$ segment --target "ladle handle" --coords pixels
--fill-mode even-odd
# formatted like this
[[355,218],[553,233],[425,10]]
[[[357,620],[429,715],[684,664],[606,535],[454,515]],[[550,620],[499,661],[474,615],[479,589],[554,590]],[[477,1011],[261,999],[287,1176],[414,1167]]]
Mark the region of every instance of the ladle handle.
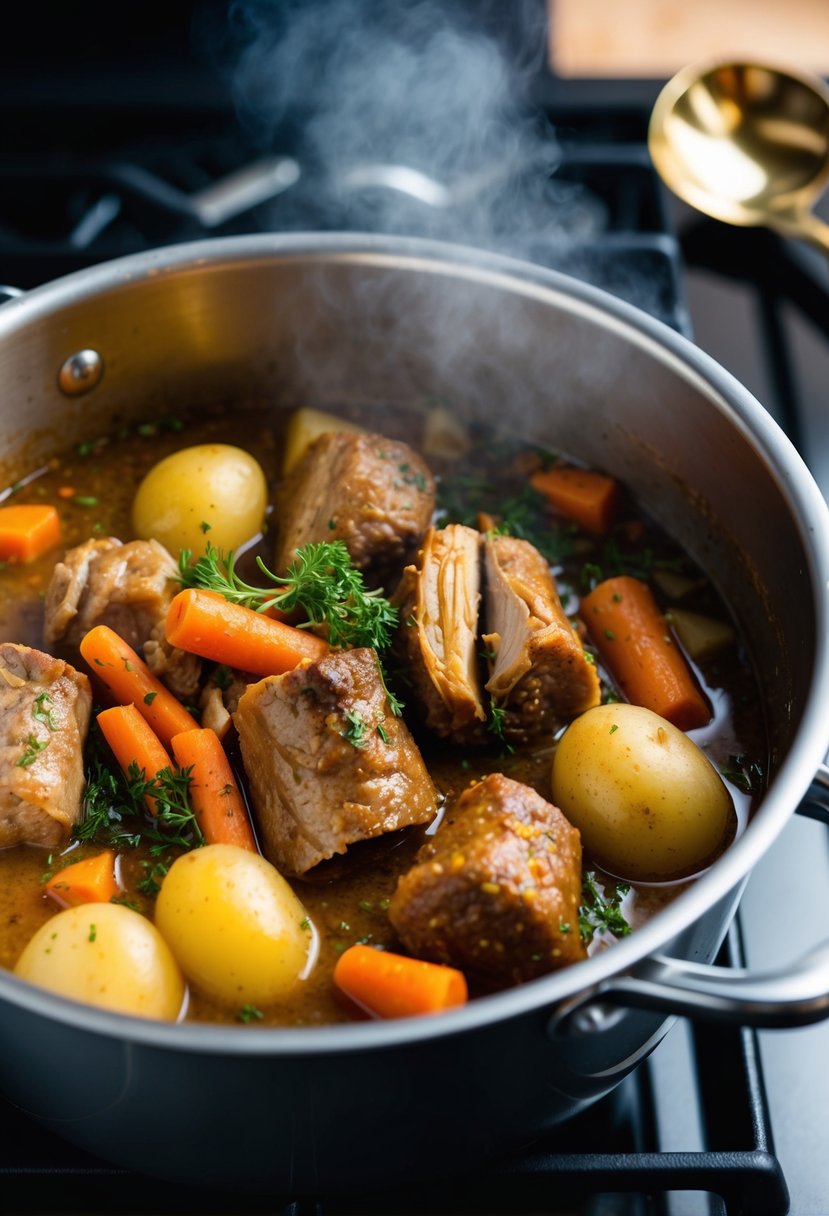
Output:
[[770,226],[782,235],[806,240],[824,253],[829,255],[829,225],[809,211],[803,211],[790,216],[784,215],[776,218],[770,222]]

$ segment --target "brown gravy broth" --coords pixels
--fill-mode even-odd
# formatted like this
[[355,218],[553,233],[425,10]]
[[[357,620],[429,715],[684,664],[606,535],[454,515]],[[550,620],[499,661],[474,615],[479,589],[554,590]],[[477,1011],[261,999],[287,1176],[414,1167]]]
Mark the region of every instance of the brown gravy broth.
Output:
[[[198,419],[170,419],[126,429],[58,456],[7,494],[6,501],[54,503],[62,519],[61,547],[26,565],[7,564],[0,573],[0,639],[42,648],[42,598],[54,565],[64,551],[96,535],[131,540],[130,511],[137,483],[159,459],[180,448],[209,441],[236,444],[257,456],[272,489],[280,476],[282,423],[267,407],[200,413]],[[352,847],[347,857],[326,862],[294,886],[321,938],[318,964],[285,1002],[262,1009],[254,1025],[296,1025],[346,1021],[362,1015],[336,994],[330,974],[342,950],[359,941],[399,949],[385,911],[400,873],[409,867],[424,837],[422,828]],[[512,520],[517,535],[529,535],[527,490],[529,473],[540,458],[530,444],[503,440],[488,432],[470,436],[474,459],[438,457],[423,448],[422,418],[410,419],[398,412],[336,411],[378,432],[406,439],[422,452],[440,481],[439,503],[447,506],[439,520],[473,522],[480,510]],[[566,611],[575,614],[584,562],[604,563],[605,575],[636,572],[630,566],[679,570],[697,584],[682,606],[722,619],[730,617],[711,584],[655,525],[628,502],[609,540],[593,538],[543,513],[534,520],[559,552],[550,556]],[[734,756],[745,757],[765,772],[767,752],[757,687],[745,649],[741,643],[694,669],[716,712],[712,725],[692,735],[721,771],[734,769]],[[11,968],[31,935],[59,909],[43,892],[44,879],[63,865],[99,850],[99,846],[74,842],[62,857],[27,846],[0,851],[0,965]],[[492,748],[465,754],[418,735],[429,769],[448,803],[470,784],[490,772],[504,772],[550,798],[550,764],[555,743],[509,752],[494,738]],[[633,887],[621,906],[633,928],[675,896],[685,883]],[[146,872],[147,850],[141,844],[120,856],[120,877],[130,901],[152,916],[152,899],[135,893],[135,885]],[[237,1022],[239,1014],[191,992],[187,1016],[196,1020]],[[759,789],[742,790],[740,781],[728,782],[742,830]],[[255,551],[271,561],[267,536],[239,562],[241,572],[253,576]],[[609,945],[613,936],[597,934],[590,951]],[[472,995],[486,991],[470,977]]]

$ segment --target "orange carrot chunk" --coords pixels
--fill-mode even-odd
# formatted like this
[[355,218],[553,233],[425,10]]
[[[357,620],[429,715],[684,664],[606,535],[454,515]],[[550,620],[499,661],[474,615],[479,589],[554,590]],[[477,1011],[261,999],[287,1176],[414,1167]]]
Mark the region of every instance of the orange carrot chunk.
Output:
[[604,663],[628,701],[652,710],[680,729],[685,731],[706,725],[711,719],[711,710],[648,586],[634,577],[620,576],[600,582],[581,602],[579,614]]
[[189,800],[206,843],[225,843],[258,852],[257,844],[245,803],[235,781],[231,767],[217,734],[210,728],[198,728],[174,736],[171,743],[176,763],[181,770],[190,770]]
[[[104,710],[97,715],[97,721],[122,771],[129,777],[131,767],[134,763],[147,781],[152,781],[164,768],[172,768],[172,761],[159,739],[134,705],[123,705]],[[156,799],[148,795],[145,800],[152,815],[156,813]]]
[[557,466],[537,472],[530,477],[531,484],[544,495],[556,511],[570,520],[590,531],[602,534],[608,532],[613,523],[621,498],[618,483],[612,478],[596,471],[567,466]]
[[61,534],[60,520],[56,507],[46,504],[21,504],[0,507],[0,560],[32,561],[59,542]]
[[339,957],[334,970],[334,981],[338,988],[360,1007],[377,1017],[394,1018],[433,1013],[465,1004],[468,996],[466,980],[462,972],[451,967],[408,957],[363,945],[353,945]]
[[216,592],[198,589],[187,589],[177,594],[170,605],[166,621],[166,636],[171,645],[241,670],[264,676],[283,673],[294,668],[303,660],[316,661],[329,651],[327,643],[317,636],[231,602]]
[[93,673],[109,690],[114,700],[123,705],[133,704],[165,746],[169,746],[173,735],[196,728],[198,724],[185,708],[153,674],[136,652],[116,633],[107,626],[100,625],[87,632],[80,644],[81,653]]
[[108,902],[118,894],[120,889],[115,876],[115,852],[108,849],[100,853],[69,865],[52,876],[45,884],[45,892],[61,906],[70,907],[91,902]]

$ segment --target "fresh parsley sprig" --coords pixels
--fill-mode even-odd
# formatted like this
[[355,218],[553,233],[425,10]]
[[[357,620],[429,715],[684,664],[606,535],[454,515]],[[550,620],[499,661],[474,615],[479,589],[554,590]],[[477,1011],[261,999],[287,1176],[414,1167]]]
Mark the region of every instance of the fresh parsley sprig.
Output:
[[361,571],[354,566],[344,541],[313,543],[299,548],[284,577],[273,574],[259,556],[256,563],[262,574],[281,590],[258,587],[246,582],[236,571],[234,552],[225,553],[208,543],[205,554],[190,565],[191,553],[183,550],[179,560],[179,580],[183,587],[203,588],[216,591],[230,601],[261,612],[273,607],[287,613],[299,609],[306,618],[297,627],[321,629],[333,648],[372,647],[380,653],[388,648],[398,617],[397,609],[377,591],[366,589]]
[[621,902],[630,890],[629,884],[617,882],[602,891],[597,884],[595,872],[587,871],[583,874],[582,887],[582,903],[579,910],[579,930],[585,945],[589,945],[596,932],[610,932],[618,938],[630,934],[631,927],[621,910]]
[[[136,847],[142,840],[148,842],[153,857],[160,857],[173,847],[191,849],[205,843],[189,801],[190,773],[187,769],[177,772],[167,767],[149,780],[135,762],[130,765],[127,776],[113,770],[107,761],[102,740],[97,729],[91,736],[81,820],[72,831],[75,839],[109,844],[118,847]],[[148,796],[154,799],[155,814],[150,815],[146,802]]]

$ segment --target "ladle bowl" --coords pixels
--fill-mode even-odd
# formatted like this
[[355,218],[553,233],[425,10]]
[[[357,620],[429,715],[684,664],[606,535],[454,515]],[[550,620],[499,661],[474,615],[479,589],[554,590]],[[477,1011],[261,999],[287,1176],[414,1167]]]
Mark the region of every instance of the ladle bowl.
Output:
[[829,180],[829,89],[820,78],[767,64],[719,61],[687,66],[669,81],[659,95],[651,116],[648,141],[653,164],[670,189],[693,208],[722,221],[740,226],[767,226],[785,235],[805,238],[829,253],[829,227],[811,211]]

